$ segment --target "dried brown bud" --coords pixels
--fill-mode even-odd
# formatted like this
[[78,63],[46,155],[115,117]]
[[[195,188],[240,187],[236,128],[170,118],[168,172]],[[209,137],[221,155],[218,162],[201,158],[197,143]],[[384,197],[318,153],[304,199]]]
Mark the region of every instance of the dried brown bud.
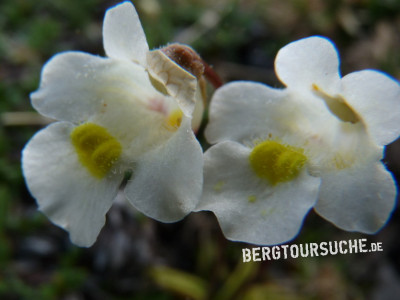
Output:
[[193,75],[200,81],[204,81],[203,74],[211,84],[216,88],[220,87],[223,84],[221,79],[209,65],[191,48],[189,46],[175,43],[160,49],[163,53],[180,66]]
[[204,73],[204,66],[203,61],[197,53],[193,49],[188,46],[179,44],[172,44],[160,49],[160,50],[171,59],[183,68],[195,76],[199,79]]

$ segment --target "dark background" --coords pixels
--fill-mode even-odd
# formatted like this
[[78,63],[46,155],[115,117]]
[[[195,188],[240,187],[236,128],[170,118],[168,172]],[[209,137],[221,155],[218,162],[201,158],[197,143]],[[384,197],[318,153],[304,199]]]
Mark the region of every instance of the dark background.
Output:
[[[70,300],[93,299],[246,299],[395,299],[400,293],[400,250],[399,237],[400,221],[398,208],[384,230],[372,236],[341,231],[311,212],[308,216],[300,233],[293,243],[302,243],[367,238],[368,242],[382,242],[383,252],[281,260],[268,262],[243,264],[241,251],[247,244],[227,241],[223,236],[215,218],[211,213],[196,213],[175,224],[163,224],[146,217],[117,203],[108,214],[107,223],[94,246],[90,248],[78,248],[70,243],[66,232],[50,223],[36,208],[35,201],[26,189],[20,167],[20,154],[24,145],[42,126],[31,108],[28,94],[37,89],[42,66],[53,54],[68,50],[78,50],[104,56],[101,32],[105,10],[119,1],[83,0],[15,0],[0,2],[0,289],[0,299],[61,299]],[[281,86],[274,76],[273,63],[277,51],[287,43],[306,36],[321,35],[331,38],[338,47],[342,60],[341,74],[367,68],[379,69],[400,80],[400,1],[396,0],[291,0],[202,1],[190,0],[135,0],[134,3],[138,11],[151,49],[176,40],[191,45],[209,62],[226,82],[239,79],[260,81],[275,86]],[[400,174],[400,141],[387,146],[385,162],[398,179]]]

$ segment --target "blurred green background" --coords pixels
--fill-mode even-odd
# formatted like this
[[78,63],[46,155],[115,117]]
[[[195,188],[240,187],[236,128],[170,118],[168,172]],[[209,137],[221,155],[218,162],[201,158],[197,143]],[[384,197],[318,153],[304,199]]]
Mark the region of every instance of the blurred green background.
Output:
[[[386,227],[376,235],[369,236],[341,231],[320,218],[313,211],[309,214],[299,235],[292,243],[299,243],[367,238],[369,242],[383,242],[383,252],[293,259],[242,264],[242,249],[251,245],[227,241],[221,233],[215,217],[210,213],[196,213],[175,224],[162,224],[116,203],[107,216],[107,223],[94,246],[88,249],[76,247],[69,242],[68,234],[52,224],[36,209],[36,205],[25,186],[20,167],[20,153],[25,143],[43,126],[36,116],[16,113],[32,112],[28,94],[37,89],[42,66],[53,54],[68,50],[78,50],[104,56],[101,32],[103,17],[106,9],[120,1],[84,0],[9,0],[0,3],[0,286],[0,299],[62,299],[69,300],[92,299],[246,299],[393,299],[400,294],[400,246],[399,241],[400,220],[398,208]],[[276,52],[290,41],[315,34],[329,37],[337,44],[342,60],[342,74],[365,68],[380,69],[400,80],[400,0],[289,0],[248,0],[244,1],[224,0],[135,0],[136,5],[151,49],[176,40],[191,45],[209,62],[226,82],[237,79],[262,81],[274,86],[279,86],[274,74],[273,63]],[[400,141],[387,147],[385,162],[398,180],[400,173]]]

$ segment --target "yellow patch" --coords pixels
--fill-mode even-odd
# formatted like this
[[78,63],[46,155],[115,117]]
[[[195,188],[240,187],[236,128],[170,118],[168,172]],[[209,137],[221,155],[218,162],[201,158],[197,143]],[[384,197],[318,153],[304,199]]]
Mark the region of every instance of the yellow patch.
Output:
[[267,209],[260,210],[262,211],[260,213],[261,217],[266,218],[275,212],[276,208],[271,208],[267,210]]
[[349,122],[354,124],[360,121],[360,119],[356,112],[349,106],[343,97],[337,96],[333,97],[327,94],[323,91],[314,83],[312,86],[313,91],[324,101],[328,109],[339,119],[344,122]]
[[213,187],[213,189],[217,192],[221,192],[222,189],[225,184],[225,182],[223,181],[218,181]]
[[268,140],[255,146],[249,157],[250,164],[253,170],[258,177],[268,180],[272,185],[276,185],[277,183],[289,181],[297,177],[307,160],[307,158],[303,153],[303,149],[289,146],[283,145],[276,141]]
[[176,109],[169,114],[166,121],[168,129],[173,131],[177,130],[180,126],[182,121],[183,113],[180,109]]
[[253,203],[255,203],[257,201],[257,197],[255,195],[252,195],[248,196],[248,202]]
[[337,154],[333,157],[332,162],[333,160],[333,165],[336,169],[340,170],[348,168],[354,163],[354,158],[353,158],[349,155],[345,156],[338,154]]
[[70,135],[72,143],[77,153],[79,160],[88,170],[94,177],[103,178],[109,171],[113,165],[118,159],[122,152],[121,144],[104,128],[93,123],[85,123],[75,128]]

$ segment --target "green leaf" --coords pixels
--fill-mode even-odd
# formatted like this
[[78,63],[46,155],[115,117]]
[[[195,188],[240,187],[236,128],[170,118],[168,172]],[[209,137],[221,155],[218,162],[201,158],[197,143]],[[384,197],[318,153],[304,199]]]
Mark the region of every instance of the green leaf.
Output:
[[255,285],[250,287],[244,294],[240,299],[247,300],[267,300],[271,299],[278,300],[304,300],[305,298],[301,296],[297,296],[297,295],[281,286],[274,284],[267,284],[263,285]]
[[240,262],[232,273],[225,282],[221,289],[217,293],[214,299],[217,300],[225,300],[232,299],[234,295],[236,295],[238,291],[242,286],[245,283],[251,279],[258,269],[258,264],[253,262],[245,263]]
[[208,287],[206,282],[202,279],[194,275],[181,271],[172,268],[161,266],[157,266],[150,269],[150,275],[155,282],[160,286],[166,289],[171,291],[197,300],[206,299]]

